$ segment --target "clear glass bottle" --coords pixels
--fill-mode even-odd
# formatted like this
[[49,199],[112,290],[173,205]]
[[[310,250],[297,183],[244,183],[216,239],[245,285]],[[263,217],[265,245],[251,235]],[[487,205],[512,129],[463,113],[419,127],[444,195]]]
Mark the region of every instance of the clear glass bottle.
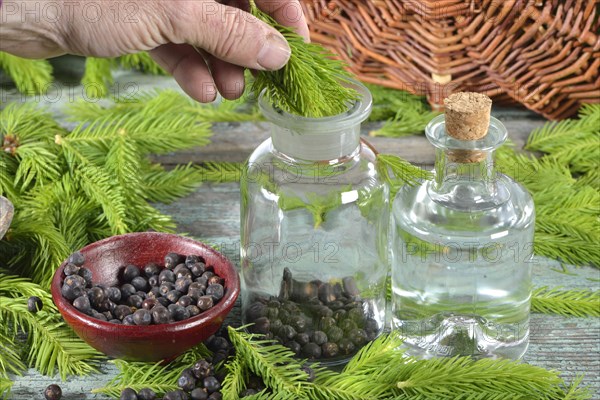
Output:
[[[531,197],[523,187],[494,168],[493,153],[506,139],[507,133],[503,124],[492,116],[487,134],[482,139],[469,141],[458,140],[446,134],[445,115],[433,119],[426,128],[427,137],[436,149],[435,178],[416,187],[404,187],[393,201],[392,256],[392,325],[404,335],[409,354],[421,357],[470,355],[476,358],[496,357],[519,359],[528,347],[534,220],[534,205]],[[475,155],[476,162],[465,161],[465,154]]]
[[364,344],[378,336],[383,328],[385,313],[385,283],[389,268],[388,246],[389,216],[388,186],[380,179],[376,166],[376,152],[360,138],[360,125],[371,113],[372,99],[368,89],[356,81],[352,85],[360,93],[360,99],[345,113],[337,116],[317,119],[299,117],[276,109],[261,96],[259,102],[263,114],[271,124],[271,137],[262,143],[249,158],[241,184],[241,255],[242,277],[242,315],[244,323],[254,323],[249,330],[278,340],[302,357],[332,364],[345,361]]

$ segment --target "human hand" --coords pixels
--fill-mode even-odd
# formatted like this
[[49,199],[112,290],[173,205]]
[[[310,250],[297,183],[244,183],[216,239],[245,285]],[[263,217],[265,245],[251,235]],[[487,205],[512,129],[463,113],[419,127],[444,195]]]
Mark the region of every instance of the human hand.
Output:
[[[198,101],[207,102],[214,100],[218,91],[227,99],[239,98],[244,88],[244,67],[259,70],[277,70],[286,64],[291,53],[285,38],[277,31],[245,11],[248,7],[248,0],[100,0],[26,0],[4,0],[0,12],[0,50],[22,57],[33,58],[49,58],[67,53],[99,57],[113,57],[147,50],[153,58],[172,75],[186,93]],[[299,0],[255,0],[257,6],[274,17],[279,23],[295,28],[296,32],[308,39],[308,30]]]

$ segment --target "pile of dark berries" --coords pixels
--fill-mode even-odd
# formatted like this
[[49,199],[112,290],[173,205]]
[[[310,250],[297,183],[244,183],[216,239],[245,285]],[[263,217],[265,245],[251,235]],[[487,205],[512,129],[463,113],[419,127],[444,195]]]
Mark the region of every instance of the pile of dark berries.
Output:
[[250,332],[264,335],[268,339],[274,339],[288,348],[298,356],[312,360],[344,358],[353,354],[364,345],[378,336],[380,332],[379,323],[369,315],[368,304],[360,298],[358,289],[352,276],[345,278],[339,283],[332,284],[319,281],[304,282],[293,279],[290,270],[285,268],[279,297],[272,296],[266,297],[257,296],[245,311],[245,322],[255,324],[249,327]]
[[198,315],[214,306],[224,295],[224,280],[216,274],[211,266],[206,266],[204,258],[194,255],[185,256],[175,253],[168,253],[164,258],[164,268],[156,263],[149,263],[143,269],[131,264],[123,267],[119,275],[121,284],[109,287],[99,284],[92,284],[92,272],[83,266],[86,258],[78,251],[70,256],[64,269],[65,277],[61,290],[62,296],[69,300],[76,309],[97,319],[123,325],[139,325],[162,324],[184,320]]
[[[200,359],[192,366],[183,370],[177,382],[180,389],[168,392],[164,394],[163,400],[222,400],[221,387],[224,376],[216,372],[215,367],[219,366],[221,362],[227,359],[233,351],[233,347],[226,337],[212,335],[205,343],[206,347],[213,352],[213,356],[208,359]],[[157,395],[149,388],[143,389],[136,393],[133,389],[127,388],[122,391],[120,400],[154,400],[158,399]]]
[[60,400],[62,397],[62,392],[61,387],[55,384],[51,384],[46,388],[44,392],[44,396],[46,400]]

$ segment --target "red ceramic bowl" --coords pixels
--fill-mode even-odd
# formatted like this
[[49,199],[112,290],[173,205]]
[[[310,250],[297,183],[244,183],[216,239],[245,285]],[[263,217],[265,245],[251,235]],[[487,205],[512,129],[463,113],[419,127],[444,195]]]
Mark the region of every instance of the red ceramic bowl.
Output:
[[91,270],[94,283],[113,285],[118,282],[117,276],[120,269],[127,264],[131,264],[142,267],[151,261],[163,265],[164,256],[170,251],[186,255],[192,254],[202,256],[205,260],[207,266],[213,266],[215,273],[224,279],[224,297],[212,308],[192,318],[174,323],[145,326],[132,326],[115,324],[98,320],[78,311],[61,294],[61,286],[65,276],[63,272],[65,261],[54,275],[51,286],[53,300],[65,320],[69,324],[79,337],[98,350],[111,357],[140,361],[151,361],[170,360],[203,341],[217,331],[232,308],[239,294],[240,284],[238,275],[233,265],[222,255],[210,247],[197,241],[172,234],[147,232],[127,234],[108,238],[89,245],[80,250],[86,257],[85,267]]

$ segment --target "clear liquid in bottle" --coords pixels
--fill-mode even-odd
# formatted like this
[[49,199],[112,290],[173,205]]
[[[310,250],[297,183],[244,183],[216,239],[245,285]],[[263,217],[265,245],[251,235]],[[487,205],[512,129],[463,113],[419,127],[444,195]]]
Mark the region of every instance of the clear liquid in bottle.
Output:
[[534,208],[530,195],[518,183],[494,170],[492,152],[506,139],[506,130],[500,121],[491,118],[487,135],[478,140],[468,141],[455,139],[447,134],[444,116],[438,116],[427,127],[428,138],[437,148],[435,179],[414,187],[404,187],[397,195],[393,203],[392,254],[392,326],[404,336],[409,355],[425,357],[469,355],[476,358],[501,358],[519,359],[528,347],[531,286],[531,260],[533,248]]

